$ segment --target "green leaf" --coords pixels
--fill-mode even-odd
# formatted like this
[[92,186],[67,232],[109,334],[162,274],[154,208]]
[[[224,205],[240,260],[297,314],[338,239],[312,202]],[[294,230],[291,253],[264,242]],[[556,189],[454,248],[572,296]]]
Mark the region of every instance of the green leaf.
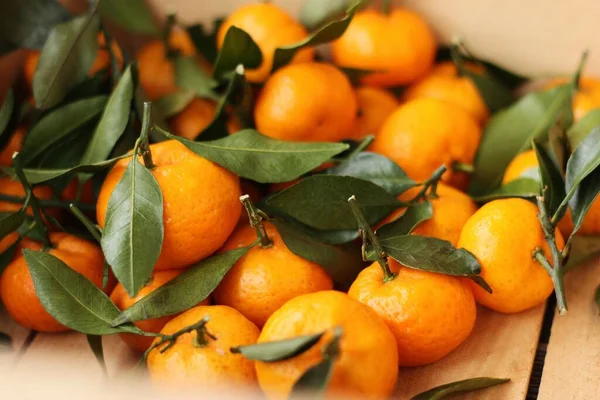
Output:
[[41,49],[54,26],[72,18],[67,9],[58,1],[38,0],[29,0],[27,1],[6,1],[2,3],[2,11],[0,14],[0,46],[5,51],[0,51],[0,54],[19,48]]
[[250,247],[246,247],[230,251],[210,257],[187,269],[181,274],[146,296],[122,312],[111,324],[117,326],[129,322],[171,315],[188,309],[198,304],[204,300],[211,294],[234,264],[247,253]]
[[111,321],[118,316],[120,311],[112,302],[110,298],[84,276],[72,269],[61,260],[49,253],[24,249],[23,253],[33,280],[36,293],[45,309],[57,320],[62,324],[72,329],[86,334],[99,335],[112,334],[122,332],[131,332],[131,327],[126,326],[117,328],[111,327]]
[[21,211],[12,213],[2,212],[0,214],[0,239],[2,239],[10,233],[14,232],[16,230],[25,222],[26,214]]
[[148,281],[161,251],[164,236],[163,215],[163,198],[161,190],[152,173],[133,157],[119,182],[110,197],[107,208],[101,244],[106,260],[112,268],[115,275],[122,284],[130,296],[134,297],[138,292]]
[[302,24],[309,30],[314,30],[321,26],[332,19],[344,14],[348,7],[350,2],[349,0],[331,0],[327,1],[319,0],[307,0],[304,1],[300,10],[299,19]]
[[563,202],[564,203],[568,202],[572,212],[572,219],[575,226],[574,233],[579,229],[586,213],[600,190],[600,168],[600,127],[597,127],[588,135],[584,138],[568,160],[566,175],[566,187],[567,195]]
[[203,25],[199,24],[191,25],[186,28],[187,32],[199,53],[210,63],[214,65],[217,58],[218,52],[216,42],[217,44],[217,36],[218,28],[221,24],[223,20],[221,18],[214,21],[212,32],[205,32]]
[[43,109],[54,107],[65,97],[68,92],[86,77],[96,58],[98,49],[97,34],[99,26],[99,19],[95,16],[82,15],[62,24],[55,26],[47,40],[41,53],[33,81],[33,92],[37,107]]
[[346,15],[342,18],[327,24],[313,33],[305,39],[299,42],[290,45],[278,47],[275,51],[274,56],[272,72],[283,66],[291,62],[296,53],[302,49],[315,46],[333,41],[339,38],[346,30],[354,16],[356,11],[363,3],[363,1],[357,1],[354,5],[347,10]]
[[[121,159],[123,157],[119,157],[92,164],[81,164],[74,167],[55,169],[48,169],[38,168],[24,169],[24,173],[28,180],[33,185],[53,180],[60,177],[72,175],[79,172],[92,174],[108,168],[114,165],[114,163]],[[12,178],[16,178],[16,174],[13,168],[6,167],[1,169]]]
[[234,71],[240,63],[246,69],[253,69],[257,68],[261,65],[263,58],[261,50],[248,33],[235,26],[231,26],[226,33],[221,49],[216,58],[213,75],[216,80],[222,79],[227,72]]
[[451,395],[483,389],[491,387],[511,381],[508,379],[494,378],[482,377],[478,377],[454,382],[436,387],[411,398],[411,400],[439,400],[444,399]]
[[0,274],[3,274],[2,273],[7,266],[11,263],[18,249],[20,241],[16,241],[8,247],[5,251],[0,254]]
[[298,336],[288,339],[242,346],[232,348],[231,352],[237,354],[241,354],[247,359],[264,362],[273,362],[286,360],[298,356],[316,345],[325,333],[324,331],[316,334]]
[[564,180],[560,171],[545,148],[537,142],[533,140],[533,146],[536,153],[541,180],[542,182],[544,202],[550,215],[554,215],[554,214],[566,196]]
[[251,129],[245,129],[235,134],[218,140],[202,142],[196,142],[165,133],[166,138],[178,140],[195,153],[226,168],[240,177],[250,179],[260,183],[274,183],[291,181],[321,165],[325,161],[347,149],[348,145],[337,143],[310,143],[282,141],[271,139]]
[[412,235],[406,235],[402,236],[388,237],[381,239],[381,244],[385,252],[394,259],[407,267],[421,270],[449,275],[460,276],[469,276],[478,275],[481,271],[481,267],[474,255],[464,249],[456,249],[450,242],[436,238]]
[[11,87],[6,94],[4,101],[0,110],[0,135],[3,135],[5,132],[5,130],[9,123],[13,112],[14,106],[14,93]]
[[413,204],[405,209],[407,210],[397,219],[383,226],[377,230],[377,234],[381,238],[406,235],[410,234],[419,224],[433,217],[433,209],[431,203],[428,201]]
[[72,134],[79,128],[89,122],[94,120],[102,111],[106,104],[107,96],[97,96],[76,101],[65,105],[50,112],[42,117],[33,127],[25,139],[21,153],[25,164],[28,164],[39,156],[44,153],[52,146]]
[[346,67],[339,67],[340,71],[344,73],[353,85],[359,85],[361,81],[365,76],[378,72],[377,70]]
[[313,262],[324,268],[328,274],[340,289],[348,289],[360,272],[365,267],[361,260],[359,247],[350,245],[344,246],[337,246],[325,243],[309,233],[291,225],[279,219],[273,219],[269,221],[275,225],[288,249],[298,256]]
[[104,0],[99,1],[98,10],[100,15],[130,32],[143,34],[157,36],[160,32],[154,20],[152,13],[144,0]]
[[548,135],[548,146],[551,158],[555,163],[561,175],[562,176],[566,170],[566,163],[571,154],[571,149],[568,137],[567,136],[566,131],[562,125],[562,121],[558,120],[554,125],[550,127]]
[[395,163],[389,159],[379,154],[368,152],[360,152],[347,161],[326,170],[326,174],[342,176],[349,176],[369,181],[385,189],[389,192],[396,195],[400,194],[417,185],[417,183],[408,177],[404,171]]
[[544,91],[530,93],[509,107],[495,114],[490,120],[486,127],[475,162],[475,169],[469,190],[471,194],[479,196],[487,193],[497,187],[501,180],[507,166],[517,154],[529,147],[532,139],[543,141],[546,137],[549,128],[566,108],[570,110],[571,88],[570,84]]
[[[541,189],[539,181],[531,178],[520,178],[502,185],[485,195],[473,196],[473,200],[478,203],[485,203],[493,200],[509,198],[518,198],[531,199],[541,194]],[[536,167],[534,171],[539,171]],[[535,175],[539,175],[539,173]]]
[[198,61],[194,56],[187,57],[183,56],[178,56],[173,60],[175,72],[176,83],[179,88],[194,92],[198,97],[216,100],[217,98],[213,90],[215,83],[213,79],[199,66]]
[[85,152],[81,160],[81,164],[91,164],[103,161],[110,155],[111,151],[125,130],[129,119],[130,109],[134,91],[134,86],[131,67],[130,64],[125,70],[121,78],[109,98],[101,118],[97,126]]
[[591,131],[595,128],[600,126],[600,107],[589,111],[578,121],[568,130],[567,134],[571,148],[577,148],[579,145]]
[[153,103],[153,106],[161,111],[162,115],[167,118],[174,116],[178,114],[185,109],[196,96],[194,92],[189,90],[179,90],[175,92],[164,96]]
[[294,385],[292,392],[289,398],[291,400],[295,399],[318,398],[322,398],[333,374],[335,359],[328,357],[306,370],[305,372]]
[[394,196],[373,183],[352,177],[345,177],[330,175],[315,175],[302,180],[293,186],[275,194],[266,201],[267,206],[313,228],[324,230],[356,229],[357,225],[348,202],[349,198],[354,195],[361,200],[360,205],[369,223],[373,224],[387,215],[401,204]]
[[102,336],[96,335],[88,335],[86,336],[88,344],[100,366],[103,372],[104,376],[107,376],[107,369],[105,360],[104,355],[102,340]]
[[600,254],[600,236],[576,236],[572,238],[571,248],[567,262],[564,265],[564,272],[565,274],[574,268],[583,264]]

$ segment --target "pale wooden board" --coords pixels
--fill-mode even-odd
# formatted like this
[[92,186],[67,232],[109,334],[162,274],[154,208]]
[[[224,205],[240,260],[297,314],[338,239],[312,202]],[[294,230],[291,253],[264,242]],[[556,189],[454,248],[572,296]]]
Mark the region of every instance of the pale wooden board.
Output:
[[399,387],[397,399],[408,399],[417,394],[437,386],[459,380],[476,377],[511,378],[511,382],[492,388],[462,396],[461,399],[488,399],[521,400],[525,399],[542,323],[544,311],[544,305],[525,312],[511,315],[499,314],[481,307],[479,308],[476,325],[470,337],[461,346],[448,356],[432,365],[415,368],[405,368],[401,370],[399,378]]
[[8,351],[0,351],[0,373],[12,369],[16,360],[21,354],[27,338],[30,333],[30,331],[15,323],[6,313],[1,304],[0,305],[0,331],[9,335],[12,340],[12,349]]
[[565,277],[568,307],[568,313],[563,316],[555,315],[545,361],[539,395],[539,400],[594,399],[600,397],[600,318],[597,307],[593,301],[593,295],[596,288],[600,283],[600,259],[597,258],[575,269]]

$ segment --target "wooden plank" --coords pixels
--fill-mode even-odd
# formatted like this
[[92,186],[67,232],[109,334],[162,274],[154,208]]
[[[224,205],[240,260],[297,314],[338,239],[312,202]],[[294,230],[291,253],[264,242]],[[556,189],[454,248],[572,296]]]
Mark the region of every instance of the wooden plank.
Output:
[[525,399],[544,313],[544,305],[522,313],[509,315],[497,313],[481,307],[478,311],[476,326],[470,337],[461,346],[448,356],[432,365],[414,368],[404,368],[400,371],[398,399],[408,399],[417,394],[437,386],[459,380],[484,376],[500,378],[511,378],[511,382],[495,387],[461,397],[461,399],[488,399],[521,400]]
[[0,302],[0,331],[9,335],[12,340],[12,345],[10,349],[6,351],[0,351],[0,373],[11,369],[23,350],[23,347],[26,343],[27,338],[30,333],[30,331],[15,323],[5,311]]
[[575,269],[565,277],[568,307],[568,313],[563,316],[555,315],[553,323],[543,371],[542,380],[538,400],[591,399],[599,397],[598,391],[600,387],[600,319],[597,306],[593,303],[593,295],[596,288],[600,283],[600,259],[597,258]]

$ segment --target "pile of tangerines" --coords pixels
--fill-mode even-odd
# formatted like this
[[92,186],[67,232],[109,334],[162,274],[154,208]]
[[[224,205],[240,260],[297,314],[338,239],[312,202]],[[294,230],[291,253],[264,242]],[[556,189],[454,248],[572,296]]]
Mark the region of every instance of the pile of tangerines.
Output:
[[[432,364],[450,353],[469,337],[476,320],[478,303],[500,313],[517,313],[544,303],[560,280],[550,272],[574,229],[581,235],[600,234],[600,202],[592,202],[585,218],[574,225],[568,208],[548,225],[540,221],[546,192],[494,192],[486,198],[470,190],[480,165],[478,150],[497,114],[472,75],[486,76],[490,67],[473,59],[436,61],[438,46],[431,28],[420,16],[406,9],[355,8],[332,22],[349,22],[326,47],[331,57],[327,59],[313,46],[301,47],[286,64],[274,69],[278,50],[305,40],[311,33],[272,1],[246,5],[232,11],[220,25],[214,39],[220,59],[207,60],[185,29],[171,25],[164,40],[150,40],[134,55],[140,87],[158,114],[161,104],[190,88],[181,86],[173,54],[195,60],[199,72],[210,75],[223,60],[228,35],[236,29],[248,35],[263,55],[258,65],[234,64],[230,73],[243,76],[250,107],[237,100],[186,93],[186,101],[167,113],[166,125],[158,128],[145,119],[132,126],[142,137],[131,141],[105,174],[73,169],[58,186],[55,180],[28,182],[35,174],[71,168],[22,163],[28,159],[28,136],[45,117],[18,124],[4,144],[0,159],[6,175],[0,179],[3,272],[0,282],[0,295],[7,312],[20,325],[41,332],[119,333],[130,348],[143,354],[151,380],[166,386],[258,385],[268,398],[286,398],[294,391],[308,388],[361,398],[386,398],[396,391],[398,368]],[[329,194],[302,184],[332,175],[369,181],[385,189],[402,181],[408,184],[392,193],[395,210],[377,208],[367,193],[344,192],[346,218],[337,227],[308,226],[301,207]],[[239,170],[278,169],[278,164],[260,164],[283,142],[307,151],[323,142],[342,142],[350,144],[288,182],[249,179]],[[287,218],[277,205],[292,197],[298,200],[290,214],[303,229],[307,247],[315,241],[336,251],[354,246],[352,256],[361,266],[345,287],[324,263],[287,239],[277,217]],[[252,163],[233,169],[237,148],[222,163],[204,149],[245,134],[249,126],[271,141]],[[527,143],[506,166],[499,188],[522,180],[544,182],[545,170],[538,171],[539,145]],[[578,77],[572,89],[572,123],[585,120],[590,110],[600,107],[600,81]],[[107,48],[105,35],[98,34],[100,48],[87,76],[124,67],[128,59],[114,40]],[[70,295],[100,316],[136,308],[128,317],[94,330],[76,308],[60,303]],[[37,68],[45,54],[29,50],[24,69],[25,91],[35,91]],[[141,242],[159,254],[145,276],[135,269],[145,269],[143,255],[130,250]],[[225,118],[221,136],[203,143],[205,130],[214,128],[217,112]],[[44,282],[76,282],[51,296]],[[135,270],[129,277],[113,267],[125,257]],[[181,298],[197,291],[203,294],[185,309],[178,309]],[[473,274],[449,271],[456,262],[475,265]],[[154,220],[158,211],[160,227],[136,228],[136,220]],[[63,206],[70,203],[88,207],[74,219]],[[570,82],[567,78],[552,81],[541,90],[559,90]],[[136,200],[121,195],[128,181],[139,190]],[[119,232],[129,229],[128,214],[134,219],[130,242],[124,244]],[[408,243],[408,236],[413,246],[394,253],[394,243]],[[319,235],[329,232],[348,239],[328,240]],[[221,273],[207,273],[214,263],[225,266]],[[147,131],[163,132],[169,140],[158,140]],[[96,244],[83,227],[89,227],[102,245]],[[87,296],[87,281],[100,288]],[[382,162],[371,168],[358,159]],[[567,128],[563,114],[554,126]],[[24,219],[15,225],[10,218],[17,214]],[[290,164],[303,162],[300,151]],[[154,241],[153,230],[160,231],[158,246]]]

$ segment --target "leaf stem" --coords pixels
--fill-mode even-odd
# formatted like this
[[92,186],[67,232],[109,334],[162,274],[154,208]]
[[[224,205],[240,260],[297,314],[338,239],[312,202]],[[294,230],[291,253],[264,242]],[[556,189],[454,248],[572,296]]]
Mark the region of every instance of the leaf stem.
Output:
[[249,195],[245,194],[240,197],[240,201],[241,201],[247,213],[251,227],[255,229],[259,242],[260,248],[270,248],[273,244],[268,235],[265,227],[263,221],[263,216],[261,212],[255,206],[251,200]]
[[79,221],[83,224],[98,243],[100,243],[102,234],[102,230],[95,224],[87,218],[79,208],[75,204],[71,203],[69,206],[70,210]]
[[536,199],[539,211],[538,215],[538,219],[541,225],[544,235],[545,240],[550,250],[552,258],[552,266],[540,249],[534,249],[534,257],[549,273],[554,285],[557,301],[557,305],[560,315],[565,314],[567,310],[566,297],[564,291],[563,270],[562,272],[563,260],[563,256],[556,243],[555,230],[555,226],[551,221],[548,215],[543,196],[537,196]]
[[463,163],[457,161],[453,163],[452,170],[456,172],[462,172],[468,174],[473,174],[474,172],[474,166],[471,164]]
[[144,102],[143,106],[143,110],[142,125],[141,132],[139,140],[139,152],[143,158],[144,164],[148,170],[152,170],[155,166],[153,162],[152,157],[151,151],[149,145],[149,132],[152,126],[152,102]]
[[13,165],[17,176],[26,193],[26,197],[22,207],[22,211],[25,212],[28,206],[31,205],[33,215],[37,225],[39,225],[43,232],[43,249],[51,249],[51,243],[47,226],[44,221],[41,207],[33,192],[33,190],[24,173],[22,167],[19,153],[15,153],[12,158],[13,160]]
[[359,233],[363,241],[362,248],[363,261],[367,261],[366,252],[367,246],[370,245],[374,248],[377,255],[378,262],[384,273],[383,281],[386,282],[393,280],[396,276],[391,270],[388,263],[388,257],[386,253],[383,249],[379,240],[379,239],[370,226],[363,213],[354,195],[347,200],[359,226]]
[[[426,198],[437,198],[437,186],[443,174],[447,171],[447,166],[443,165],[436,169],[433,173],[427,180],[422,183],[422,188],[409,203],[413,203]],[[429,194],[427,193],[430,188]]]

